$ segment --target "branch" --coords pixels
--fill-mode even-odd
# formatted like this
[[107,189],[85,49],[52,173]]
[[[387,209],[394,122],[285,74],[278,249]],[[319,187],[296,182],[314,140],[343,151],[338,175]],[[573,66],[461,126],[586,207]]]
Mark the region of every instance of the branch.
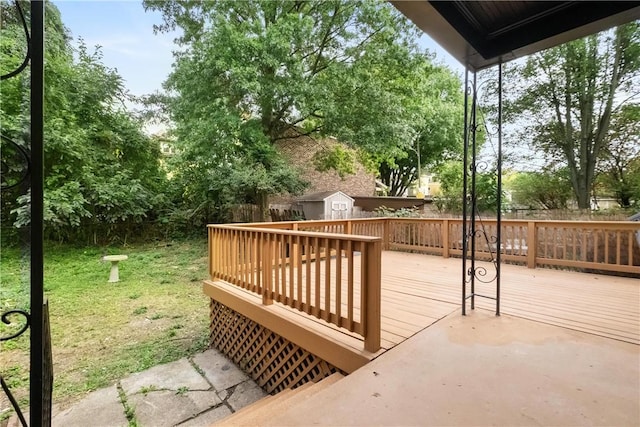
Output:
[[297,134],[293,136],[289,135],[285,136],[279,136],[271,139],[271,142],[274,143],[277,141],[285,139],[294,139],[302,137],[311,135],[311,134],[319,131],[324,127],[321,125],[319,125],[307,132],[297,132]]
[[337,15],[340,8],[340,3],[336,3],[334,9],[334,13],[331,18],[331,20],[324,35],[321,43],[320,44],[319,52],[316,56],[314,63],[312,67],[311,74],[313,75],[317,74],[317,67],[319,64],[320,59],[328,41],[329,36]]

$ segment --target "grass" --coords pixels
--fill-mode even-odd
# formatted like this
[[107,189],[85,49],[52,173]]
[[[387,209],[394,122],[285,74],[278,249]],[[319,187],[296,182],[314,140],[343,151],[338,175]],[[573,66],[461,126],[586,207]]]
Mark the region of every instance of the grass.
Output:
[[[104,248],[80,248],[52,245],[45,247],[45,296],[49,298],[54,367],[54,402],[65,406],[81,398],[86,392],[111,385],[127,375],[201,351],[207,346],[208,302],[202,292],[200,283],[207,275],[206,242],[201,239],[163,244],[149,244]],[[28,262],[24,261],[20,250],[3,248],[0,263],[0,311],[18,308],[29,309]],[[0,372],[11,385],[14,394],[24,406],[28,399],[28,357],[29,332],[17,339],[1,343]],[[101,261],[102,255],[127,254],[129,259],[120,263],[120,283],[108,283],[110,263]],[[14,324],[7,326],[0,322],[0,335],[4,336],[16,329]],[[14,323],[20,323],[20,318],[15,316]]]

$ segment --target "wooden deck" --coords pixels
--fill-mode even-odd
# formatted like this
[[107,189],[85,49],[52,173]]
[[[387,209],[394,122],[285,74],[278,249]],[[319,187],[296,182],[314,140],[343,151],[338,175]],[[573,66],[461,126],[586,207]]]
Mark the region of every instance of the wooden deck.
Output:
[[[361,359],[350,362],[353,367],[376,357],[460,308],[462,261],[456,258],[445,259],[435,256],[388,251],[382,254],[381,350],[374,354],[363,351],[363,337],[278,303],[263,307],[261,297],[237,287],[218,282],[227,293],[232,293],[245,302],[266,311],[256,315],[278,328],[280,318],[288,320],[290,326],[279,328],[278,333],[298,326],[316,335],[304,339],[311,345],[325,349],[328,342],[337,343],[345,350],[341,357],[347,352]],[[502,265],[501,313],[634,344],[640,344],[640,282],[636,279],[547,269],[529,269],[522,266]],[[494,301],[476,297],[476,310],[494,310]],[[476,292],[491,296],[495,294],[495,284],[477,284]],[[218,300],[221,293],[213,289],[211,282],[204,287],[206,293]],[[359,292],[356,292],[354,310],[358,316]],[[300,337],[306,334],[301,330],[295,333]],[[486,263],[476,263],[487,266],[489,273],[492,267]],[[322,260],[319,271],[325,271]]]
[[[501,286],[501,313],[640,345],[640,280],[629,278],[547,269],[533,269],[512,265],[502,265]],[[397,329],[392,326],[400,321],[407,325],[407,331],[416,331],[425,327],[442,317],[442,313],[451,312],[461,306],[461,285],[462,261],[457,259],[387,251],[383,253],[382,310],[382,335],[385,340],[394,341]],[[489,284],[477,284],[476,292],[495,297],[495,283]],[[495,310],[495,301],[476,297],[476,308]],[[485,263],[477,263],[492,271],[492,265]],[[402,315],[404,310],[412,315]]]

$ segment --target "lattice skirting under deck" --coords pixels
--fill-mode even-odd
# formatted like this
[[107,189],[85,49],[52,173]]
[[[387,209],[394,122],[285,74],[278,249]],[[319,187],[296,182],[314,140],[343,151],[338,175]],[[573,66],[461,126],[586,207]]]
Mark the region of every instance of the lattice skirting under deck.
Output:
[[261,387],[268,393],[275,394],[287,388],[294,388],[310,381],[316,382],[329,375],[340,370],[317,356],[309,352],[272,331],[215,300],[211,299],[210,304],[210,345],[229,357]]

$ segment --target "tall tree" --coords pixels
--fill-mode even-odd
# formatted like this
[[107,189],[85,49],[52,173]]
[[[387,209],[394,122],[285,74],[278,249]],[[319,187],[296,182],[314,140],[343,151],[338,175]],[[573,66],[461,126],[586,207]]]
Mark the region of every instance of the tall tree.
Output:
[[399,79],[386,71],[389,65],[396,71],[411,59],[411,47],[406,37],[412,27],[388,4],[377,1],[302,1],[252,0],[204,2],[176,1],[145,1],[145,7],[163,12],[164,23],[157,28],[161,31],[181,27],[183,34],[178,40],[180,48],[176,55],[173,71],[165,85],[170,95],[168,103],[181,156],[192,160],[184,174],[190,174],[200,197],[227,192],[249,198],[265,207],[267,194],[299,191],[302,185],[295,172],[283,161],[273,147],[280,138],[320,134],[336,136],[341,141],[373,151],[389,151],[389,140],[411,140],[400,93],[385,84]]
[[631,207],[633,203],[640,204],[640,105],[625,105],[612,121],[610,142],[603,152],[598,167],[600,174],[599,179],[608,195],[614,195],[620,207],[625,208]]
[[611,142],[612,135],[611,124],[624,105],[637,101],[640,71],[640,23],[634,22],[615,29],[568,43],[532,56],[524,66],[515,68],[514,77],[518,80],[511,86],[516,89],[517,97],[513,105],[516,119],[520,122],[529,121],[521,136],[537,150],[541,150],[554,160],[559,160],[568,166],[571,182],[579,208],[588,209],[598,160]]
[[409,79],[404,78],[402,84],[411,90],[405,97],[407,116],[407,126],[415,136],[408,144],[402,140],[399,152],[382,159],[378,168],[381,180],[389,189],[389,195],[402,196],[412,183],[418,179],[420,171],[429,168],[434,168],[444,162],[460,155],[462,150],[463,104],[463,94],[459,78],[445,66],[432,64],[429,58],[422,55],[415,55],[411,69],[413,73]]
[[[152,219],[155,209],[164,203],[162,190],[165,177],[159,167],[159,150],[142,131],[142,125],[125,111],[123,103],[127,96],[123,81],[116,71],[105,66],[99,50],[89,50],[82,41],[74,48],[56,5],[46,2],[45,76],[44,169],[45,174],[44,211],[45,229],[49,237],[66,239],[103,237],[119,228],[133,229],[135,225],[146,219]],[[28,121],[28,106],[23,101],[28,89],[28,79],[16,78],[3,81],[0,114],[3,134],[28,147],[28,136],[23,130]],[[17,61],[25,49],[24,34],[20,33],[20,24],[15,18],[15,6],[2,1],[3,24],[1,31],[2,55],[1,68],[3,73]],[[2,221],[4,226],[24,226],[30,223],[30,194],[23,194],[19,197],[2,198]]]

